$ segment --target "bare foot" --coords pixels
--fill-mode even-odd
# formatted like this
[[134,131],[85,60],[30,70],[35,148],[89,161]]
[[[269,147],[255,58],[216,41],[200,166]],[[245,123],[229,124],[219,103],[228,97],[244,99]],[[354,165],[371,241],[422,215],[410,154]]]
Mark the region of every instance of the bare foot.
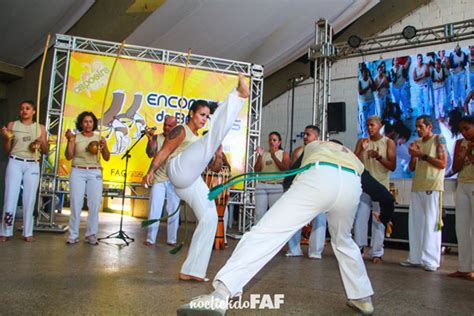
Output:
[[372,260],[373,263],[378,264],[383,262],[382,257],[373,257]]
[[6,242],[10,240],[10,237],[4,236],[0,236],[0,242]]
[[153,245],[153,244],[147,241],[144,241],[143,244],[144,245],[148,247],[149,246]]
[[249,92],[249,88],[246,82],[246,77],[241,74],[239,74],[239,80],[237,88],[237,91],[239,95],[239,97],[244,98],[248,98],[250,94]]
[[34,242],[35,240],[36,239],[32,236],[27,236],[29,237],[24,237],[24,241],[27,242]]
[[168,243],[166,244],[172,247],[176,247],[177,244],[175,243]]
[[458,271],[448,274],[448,277],[461,278],[465,278],[469,279],[474,278],[473,273],[469,272],[463,272]]
[[205,282],[209,281],[209,279],[205,278],[201,278],[194,276],[181,273],[179,273],[179,280],[188,281]]

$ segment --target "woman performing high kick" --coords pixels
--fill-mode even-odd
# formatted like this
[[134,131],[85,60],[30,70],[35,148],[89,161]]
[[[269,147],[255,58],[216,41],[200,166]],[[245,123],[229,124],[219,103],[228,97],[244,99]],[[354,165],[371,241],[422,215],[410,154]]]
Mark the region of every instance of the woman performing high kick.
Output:
[[180,280],[188,280],[205,281],[206,272],[211,254],[213,242],[217,226],[217,215],[215,202],[208,200],[209,189],[200,175],[205,169],[234,123],[249,95],[249,89],[243,76],[239,75],[238,85],[218,107],[213,115],[209,125],[209,132],[201,138],[198,137],[198,130],[205,126],[210,114],[210,107],[206,101],[198,100],[193,103],[189,112],[189,119],[186,125],[176,127],[167,135],[162,148],[154,157],[148,172],[143,180],[143,184],[152,185],[154,175],[160,168],[166,168],[166,173],[174,186],[179,197],[191,206],[197,218],[198,223],[192,239],[187,257],[182,266],[179,276]]

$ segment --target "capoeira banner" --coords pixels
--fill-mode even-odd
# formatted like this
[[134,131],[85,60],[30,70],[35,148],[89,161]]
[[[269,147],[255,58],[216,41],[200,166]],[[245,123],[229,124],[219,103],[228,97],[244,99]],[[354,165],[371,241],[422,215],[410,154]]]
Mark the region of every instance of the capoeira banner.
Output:
[[408,152],[408,145],[418,138],[415,126],[415,118],[423,114],[432,116],[434,134],[443,134],[446,140],[448,153],[448,171],[451,165],[456,139],[462,138],[458,128],[459,119],[466,114],[474,115],[474,50],[474,46],[464,47],[457,46],[452,49],[361,63],[359,64],[358,79],[358,137],[367,137],[366,119],[372,115],[378,115],[382,120],[384,134],[394,140],[397,145],[397,169],[391,174],[391,178],[411,178],[412,174],[408,167],[410,159]]
[[[185,73],[184,67],[120,58],[112,75],[101,125],[99,128],[107,141],[112,156],[108,162],[102,161],[104,181],[123,182],[125,163],[121,158],[127,149],[140,137],[146,126],[150,127],[157,126],[156,132],[161,133],[164,120],[167,115],[176,117],[179,124],[183,123],[194,100],[203,99],[216,102],[222,101],[235,86],[237,81],[237,76],[189,68],[187,69],[184,90],[184,97],[180,108],[178,104],[182,93],[183,77]],[[64,134],[67,129],[74,130],[77,115],[84,111],[91,111],[100,119],[104,95],[114,61],[114,57],[110,57],[84,53],[72,52],[70,58],[65,105],[63,113],[63,122],[60,147],[59,176],[68,176],[72,163],[65,159],[66,138]],[[222,144],[231,165],[233,174],[243,173],[245,169],[248,101],[235,123],[232,130]],[[133,150],[129,164],[127,182],[140,182],[147,171],[150,159],[145,152],[147,141],[146,135]]]

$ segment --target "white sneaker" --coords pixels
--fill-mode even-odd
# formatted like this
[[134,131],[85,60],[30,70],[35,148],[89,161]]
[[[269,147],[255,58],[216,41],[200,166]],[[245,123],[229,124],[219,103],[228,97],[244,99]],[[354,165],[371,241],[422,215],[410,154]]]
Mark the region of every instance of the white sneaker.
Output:
[[207,315],[224,316],[228,308],[228,299],[223,299],[215,295],[209,294],[200,296],[194,299],[188,304],[181,305],[177,311],[177,316],[202,315]]
[[437,269],[436,267],[428,265],[424,265],[423,267],[425,271],[431,272],[435,272]]
[[288,257],[301,257],[303,256],[302,252],[301,254],[295,254],[289,251],[285,253],[285,256]]
[[74,239],[69,238],[66,242],[66,244],[74,244],[79,242],[79,239],[78,238]]
[[372,315],[374,311],[374,308],[370,297],[367,298],[350,300],[348,300],[347,305],[354,309],[358,310],[360,312],[364,315]]
[[416,264],[409,262],[411,261],[406,260],[399,263],[399,264],[404,267],[421,267],[421,264]]
[[91,244],[92,245],[98,245],[98,243],[97,239],[95,235],[90,235],[85,238],[87,243]]
[[313,259],[320,260],[322,259],[322,256],[321,255],[309,254],[308,257],[309,259]]

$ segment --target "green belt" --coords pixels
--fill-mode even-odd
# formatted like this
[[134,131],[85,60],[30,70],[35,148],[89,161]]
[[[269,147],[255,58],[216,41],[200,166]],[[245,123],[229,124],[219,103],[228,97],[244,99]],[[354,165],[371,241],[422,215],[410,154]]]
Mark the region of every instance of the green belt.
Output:
[[208,195],[208,199],[212,201],[217,197],[219,193],[237,183],[252,180],[262,180],[283,178],[289,176],[295,175],[309,169],[317,164],[320,165],[333,167],[359,176],[361,175],[358,172],[352,169],[328,162],[322,162],[321,161],[310,163],[300,168],[278,172],[254,172],[242,174],[233,177],[227,181],[221,184],[215,186],[211,188]]
[[339,169],[339,168],[344,171],[354,174],[358,176],[360,176],[360,175],[356,170],[342,166],[340,166],[340,165],[328,162],[321,161],[316,164],[323,166],[328,166],[333,167]]

